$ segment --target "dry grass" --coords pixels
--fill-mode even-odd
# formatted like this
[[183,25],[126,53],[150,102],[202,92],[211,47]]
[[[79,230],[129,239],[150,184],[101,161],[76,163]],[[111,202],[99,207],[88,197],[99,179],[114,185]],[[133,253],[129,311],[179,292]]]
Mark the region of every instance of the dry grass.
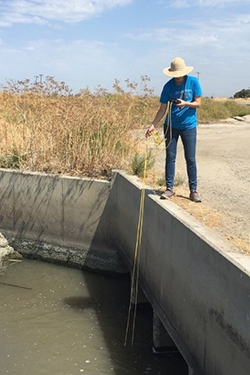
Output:
[[129,134],[131,129],[143,126],[147,119],[156,100],[152,96],[146,101],[141,97],[134,96],[129,93],[119,93],[117,86],[115,94],[105,94],[101,88],[93,95],[87,90],[82,90],[81,95],[73,96],[67,91],[57,93],[54,82],[53,91],[49,90],[40,92],[37,87],[30,90],[21,82],[21,89],[16,87],[10,89],[0,94],[0,167],[17,168],[24,170],[42,171],[52,173],[61,173],[73,175],[83,175],[91,177],[110,177],[113,168],[127,168],[135,147],[135,141]]
[[200,204],[195,204],[187,199],[190,191],[182,189],[177,190],[176,196],[172,198],[172,201],[189,213],[202,223],[208,227],[214,229],[221,228],[222,236],[234,247],[241,251],[241,252],[250,254],[250,238],[247,240],[226,235],[224,232],[223,227],[225,221],[225,215],[222,213],[216,212],[209,207],[207,207],[204,203]]
[[238,116],[242,116],[250,114],[250,107],[244,104],[237,100],[233,99],[227,99],[223,98],[220,100],[216,99],[202,98],[202,105],[198,113],[198,117],[201,122],[215,121],[232,117]]
[[[196,204],[189,199],[189,189],[184,186],[180,185],[175,187],[175,195],[171,198],[171,202],[175,203],[177,205],[182,208],[202,223],[208,227],[212,229],[220,227],[223,220],[223,214],[214,211],[209,207],[205,206],[204,203],[200,204]],[[163,187],[157,190],[160,193],[164,191],[166,187]]]
[[[148,89],[147,83],[150,79],[146,76],[141,78],[140,85],[126,81],[128,92],[121,89],[118,79],[114,84],[114,90],[112,94],[100,87],[93,93],[86,89],[81,91],[79,95],[73,96],[70,90],[63,81],[59,83],[49,76],[43,84],[31,84],[28,80],[15,82],[10,81],[0,95],[0,167],[54,173],[103,178],[109,178],[113,169],[120,169],[131,170],[131,161],[140,148],[140,141],[145,140],[144,135],[140,134],[141,140],[132,136],[131,130],[146,128],[151,122],[154,117],[159,105],[159,99],[152,95],[152,90]],[[226,103],[217,103],[204,98],[204,108],[199,114],[200,118],[213,119],[213,116],[222,116],[222,112],[227,113],[230,106]],[[245,106],[240,106],[241,112],[250,109]],[[224,106],[218,111],[218,105]]]
[[250,237],[249,240],[246,240],[238,238],[230,237],[228,239],[233,246],[240,250],[244,253],[246,253],[250,255]]

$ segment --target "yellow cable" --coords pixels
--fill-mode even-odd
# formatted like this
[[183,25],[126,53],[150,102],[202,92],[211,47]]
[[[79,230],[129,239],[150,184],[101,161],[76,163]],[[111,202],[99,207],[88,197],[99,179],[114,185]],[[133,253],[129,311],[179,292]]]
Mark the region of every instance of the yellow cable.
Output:
[[[144,207],[145,195],[145,189],[147,173],[148,153],[148,145],[146,141],[146,147],[144,156],[144,160],[143,177],[142,182],[140,204],[139,213],[136,242],[134,256],[133,267],[131,279],[130,299],[129,306],[126,329],[124,345],[127,345],[129,326],[131,317],[131,313],[133,296],[134,294],[134,309],[132,331],[132,338],[131,340],[132,346],[134,342],[137,307],[138,298],[139,282],[140,259],[141,249],[142,232],[143,226]],[[159,146],[165,141],[166,143],[166,134],[170,128],[170,136],[169,143],[164,148],[167,149],[172,139],[172,128],[171,115],[172,103],[168,102],[166,111],[168,118],[166,129],[164,133],[164,138],[161,140],[157,131],[154,131],[153,133],[155,145]]]
[[135,299],[134,308],[133,322],[132,333],[132,346],[134,342],[134,336],[136,316],[137,305],[138,297],[139,275],[140,256],[141,248],[142,231],[143,225],[144,207],[145,193],[146,175],[147,171],[148,153],[148,146],[146,142],[146,148],[144,158],[143,178],[142,183],[141,194],[139,214],[136,243],[135,247],[133,267],[131,281],[130,299],[126,330],[125,336],[125,340],[124,345],[126,346],[127,343],[129,326],[131,314],[133,296],[135,292],[134,301]]
[[164,137],[162,138],[161,139],[157,130],[154,130],[153,134],[154,140],[154,142],[156,146],[160,146],[162,143],[167,141],[167,140],[166,136],[169,128],[170,132],[170,137],[169,142],[165,149],[168,148],[169,145],[172,138],[172,121],[171,117],[172,107],[172,102],[168,102],[167,105],[166,114],[168,115],[166,129],[164,132]]

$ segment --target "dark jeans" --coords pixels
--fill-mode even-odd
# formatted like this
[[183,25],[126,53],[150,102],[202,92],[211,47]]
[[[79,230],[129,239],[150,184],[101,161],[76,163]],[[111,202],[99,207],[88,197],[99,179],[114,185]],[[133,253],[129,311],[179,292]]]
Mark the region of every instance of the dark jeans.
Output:
[[169,128],[165,136],[166,142],[166,163],[165,167],[166,179],[166,187],[172,189],[174,185],[175,167],[175,163],[177,151],[177,143],[180,136],[183,144],[189,182],[190,191],[197,190],[197,177],[196,154],[196,139],[197,131],[196,127],[188,130],[180,130],[172,128],[172,138]]

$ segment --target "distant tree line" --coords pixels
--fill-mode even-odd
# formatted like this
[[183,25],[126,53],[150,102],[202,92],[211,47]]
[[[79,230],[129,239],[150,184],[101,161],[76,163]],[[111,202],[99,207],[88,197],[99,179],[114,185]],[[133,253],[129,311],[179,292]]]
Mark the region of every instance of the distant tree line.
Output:
[[241,91],[237,92],[234,94],[234,98],[246,98],[250,97],[250,89],[242,89]]

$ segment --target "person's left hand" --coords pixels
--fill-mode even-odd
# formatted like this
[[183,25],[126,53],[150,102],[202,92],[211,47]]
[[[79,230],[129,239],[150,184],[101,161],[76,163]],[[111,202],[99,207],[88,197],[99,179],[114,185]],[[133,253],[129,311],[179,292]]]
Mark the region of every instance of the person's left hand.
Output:
[[174,104],[179,108],[180,108],[186,105],[186,102],[184,100],[180,99],[178,99],[178,103]]

